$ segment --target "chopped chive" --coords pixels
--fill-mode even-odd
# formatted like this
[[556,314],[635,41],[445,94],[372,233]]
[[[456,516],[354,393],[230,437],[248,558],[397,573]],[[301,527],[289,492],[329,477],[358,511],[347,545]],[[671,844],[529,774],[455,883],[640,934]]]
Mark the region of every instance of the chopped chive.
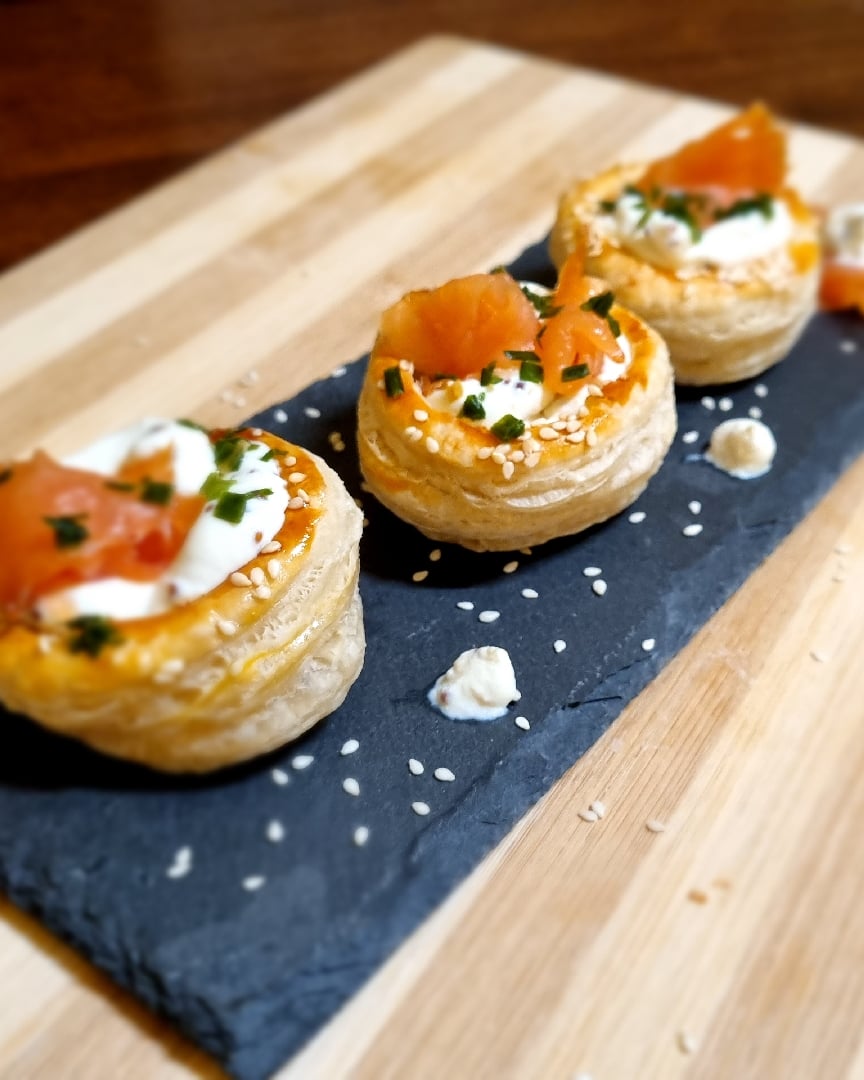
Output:
[[114,491],[123,492],[129,492],[134,491],[135,487],[134,483],[119,481],[109,480],[103,485],[107,488]]
[[185,427],[203,432],[208,435],[209,433],[207,428],[195,421],[187,418],[178,419],[177,423]]
[[385,389],[388,397],[393,398],[400,396],[404,391],[404,387],[401,370],[397,365],[384,370],[384,379]]
[[214,455],[216,464],[222,472],[232,472],[238,469],[249,446],[247,440],[240,438],[233,434],[228,434],[217,440],[214,446]]
[[93,658],[97,657],[105,646],[121,644],[124,640],[114,624],[103,616],[95,615],[81,615],[65,624],[73,631],[68,641],[69,651],[73,653],[85,653]]
[[43,517],[43,521],[54,530],[55,538],[55,543],[58,548],[68,548],[78,546],[88,538],[90,532],[80,523],[88,515],[83,513],[73,516]]
[[231,481],[224,477],[219,472],[212,472],[207,476],[200,489],[200,493],[207,501],[217,500],[228,491]]
[[13,471],[10,467],[0,471],[0,485],[6,482],[13,476]]
[[663,213],[680,221],[687,226],[691,234],[691,238],[694,243],[701,239],[702,233],[690,207],[690,203],[694,201],[693,197],[688,195],[671,193],[666,195],[662,202],[660,208]]
[[485,419],[486,415],[483,399],[484,395],[474,395],[467,396],[463,404],[460,412],[460,416],[477,421]]
[[619,322],[610,314],[611,308],[614,303],[614,295],[610,290],[592,297],[581,305],[581,310],[592,312],[605,320],[616,338],[620,335],[621,331]]
[[500,264],[490,269],[489,273],[493,275],[497,274],[506,273],[508,272],[506,267]]
[[519,378],[523,381],[541,384],[544,379],[544,370],[541,364],[531,360],[523,360],[520,365]]
[[542,363],[540,356],[535,351],[529,350],[504,350],[505,356],[510,359],[522,361],[532,361],[539,364]]
[[287,451],[276,448],[270,448],[266,453],[262,455],[260,461],[269,461],[276,457],[281,457],[286,455]]
[[140,500],[144,502],[155,505],[166,506],[171,500],[175,489],[171,483],[155,481],[146,476],[141,482]]
[[524,421],[510,414],[506,414],[490,427],[491,432],[502,441],[508,441],[512,439],[517,438],[523,434],[525,430],[525,425]]
[[480,375],[480,386],[485,387],[499,383],[503,380],[495,374],[495,364],[494,360],[483,368]]
[[600,201],[599,206],[600,210],[605,213],[611,213],[615,211],[617,207],[617,200],[607,200],[605,199]]
[[525,296],[531,303],[541,318],[551,318],[559,313],[563,305],[554,305],[554,294],[544,294],[538,293],[527,286],[523,286],[521,290]]
[[272,489],[259,489],[245,493],[235,492],[226,492],[220,495],[213,512],[214,517],[232,524],[238,524],[242,519],[245,513],[248,501],[254,498],[265,498],[273,494]]
[[440,372],[435,374],[431,377],[433,382],[448,380],[454,381],[458,379],[457,375],[450,373],[442,373]]
[[567,382],[578,380],[583,378],[589,374],[590,369],[588,364],[584,363],[579,363],[564,368],[561,373],[562,381]]
[[772,196],[767,193],[760,193],[753,197],[740,199],[725,208],[718,209],[714,215],[714,221],[721,221],[733,217],[759,211],[767,219],[773,218],[774,212],[774,202]]

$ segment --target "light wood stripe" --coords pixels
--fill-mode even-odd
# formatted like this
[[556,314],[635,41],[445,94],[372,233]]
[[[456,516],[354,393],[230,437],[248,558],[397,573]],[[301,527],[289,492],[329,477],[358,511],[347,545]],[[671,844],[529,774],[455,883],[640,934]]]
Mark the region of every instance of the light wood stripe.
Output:
[[[597,1080],[621,1077],[864,1077],[864,930],[857,885],[864,856],[860,655],[864,652],[864,464],[859,464],[670,667],[293,1063],[280,1078],[569,1077],[584,1069]],[[510,260],[550,225],[557,195],[572,178],[612,162],[655,156],[728,114],[729,108],[450,39],[436,37],[262,131],[0,280],[0,369],[4,422],[1,455],[44,441],[58,452],[143,412],[192,413],[211,423],[232,423],[366,350],[380,309],[406,289]],[[218,1070],[26,918],[0,905],[0,1077],[149,1080],[219,1076]],[[831,133],[796,127],[790,149],[798,184],[815,200],[860,199],[864,181],[864,147]],[[261,373],[240,409],[218,397],[252,366]],[[598,796],[610,809],[604,821],[589,827],[577,811]],[[682,1030],[699,1042],[695,1056],[684,1055],[675,1041]],[[668,822],[662,836],[644,830],[651,816]],[[823,647],[831,660],[820,666],[808,657],[810,648]],[[707,892],[705,905],[686,899],[693,887]],[[841,563],[847,580],[831,581]]]

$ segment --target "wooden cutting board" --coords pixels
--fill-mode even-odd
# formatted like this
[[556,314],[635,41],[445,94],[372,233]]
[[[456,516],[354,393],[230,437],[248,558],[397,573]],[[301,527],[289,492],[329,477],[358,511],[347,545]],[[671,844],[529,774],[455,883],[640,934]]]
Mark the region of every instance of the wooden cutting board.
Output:
[[[859,893],[864,851],[864,470],[862,460],[747,584],[502,844],[280,1076],[287,1078],[570,1077],[583,1072],[597,1080],[689,1076],[708,1078],[864,1077],[864,915]],[[549,229],[556,197],[569,179],[611,162],[661,154],[728,115],[717,105],[455,39],[431,38],[274,124],[0,279],[0,456],[44,444],[62,452],[145,413],[192,415],[212,424],[230,424],[361,354],[370,344],[377,312],[405,290],[507,261]],[[212,1065],[27,918],[0,905],[0,1076],[141,1080],[220,1075]],[[835,134],[796,127],[791,144],[795,180],[808,197],[828,203],[864,196],[864,147]],[[592,825],[577,816],[591,799],[603,799],[608,814]]]

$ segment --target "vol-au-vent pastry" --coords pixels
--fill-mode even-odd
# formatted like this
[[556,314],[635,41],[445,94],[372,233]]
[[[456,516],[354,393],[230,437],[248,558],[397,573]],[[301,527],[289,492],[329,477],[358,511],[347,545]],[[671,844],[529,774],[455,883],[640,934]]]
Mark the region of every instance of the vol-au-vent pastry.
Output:
[[708,134],[683,146],[677,153],[652,163],[617,166],[573,185],[561,198],[549,249],[558,266],[574,251],[583,251],[588,272],[608,280],[620,303],[641,314],[666,340],[678,383],[696,385],[735,381],[758,374],[786,356],[815,308],[819,274],[819,243],[817,218],[787,184],[786,136],[767,109],[757,103]]
[[832,209],[825,218],[823,233],[825,256],[820,289],[820,305],[827,310],[841,310],[855,308],[864,316],[864,202],[839,205]]
[[104,438],[60,463],[43,452],[0,468],[0,520],[4,521],[0,565],[0,701],[54,730],[79,739],[104,752],[168,771],[206,771],[259,755],[299,735],[338,706],[361,670],[365,646],[358,588],[358,551],[362,516],[337,475],[318,457],[257,428],[210,432],[190,422],[149,419]]
[[641,319],[617,304],[605,284],[585,276],[578,255],[564,265],[555,291],[516,281],[504,271],[457,279],[434,289],[411,292],[384,313],[361,393],[358,417],[359,460],[368,487],[386,507],[433,539],[458,543],[474,550],[509,550],[575,533],[614,515],[634,501],[662,462],[676,430],[672,374],[665,343]]

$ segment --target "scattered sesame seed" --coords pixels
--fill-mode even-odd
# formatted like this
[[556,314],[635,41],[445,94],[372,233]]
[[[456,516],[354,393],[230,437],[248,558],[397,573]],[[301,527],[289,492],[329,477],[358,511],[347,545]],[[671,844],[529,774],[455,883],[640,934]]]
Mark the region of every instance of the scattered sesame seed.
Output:
[[355,737],[344,742],[340,750],[340,755],[345,756],[350,755],[356,752],[359,748],[359,741]]
[[310,503],[310,497],[303,487],[299,487],[297,490],[297,496],[302,499],[306,503]]
[[428,421],[429,415],[427,411],[422,409],[414,409],[413,416],[415,420],[422,423]]
[[343,377],[347,372],[347,366],[339,366],[332,371],[330,377],[334,379]]
[[253,595],[256,599],[264,601],[270,599],[272,595],[271,589],[267,584],[263,584],[256,587],[253,591]]
[[474,603],[470,601],[459,601],[456,605],[458,609],[466,611],[470,611],[474,610]]
[[307,476],[305,473],[297,471],[289,474],[288,478],[288,482],[294,484],[299,484],[306,480]]
[[427,816],[430,812],[430,808],[427,803],[420,801],[412,802],[411,807],[415,814],[419,816]]
[[556,639],[553,643],[553,648],[556,653],[560,653],[564,651],[567,646],[566,642],[562,639]]
[[273,819],[268,824],[266,830],[266,838],[273,843],[280,843],[284,838],[284,828],[281,822],[277,819]]
[[423,774],[425,770],[423,764],[418,759],[410,758],[408,762],[408,768],[411,774],[415,776],[418,776]]
[[628,519],[629,523],[638,524],[644,521],[646,517],[646,513],[643,511],[635,511],[629,515]]
[[606,581],[601,578],[598,578],[592,582],[592,589],[595,594],[602,597],[606,594],[608,587]]
[[443,767],[439,767],[434,770],[434,776],[436,780],[443,782],[451,782],[455,781],[455,774],[449,768]]
[[430,562],[438,562],[441,558],[442,554],[441,550],[436,548],[431,551],[428,556]]
[[717,404],[720,411],[727,412],[732,410],[734,404],[732,399],[728,397],[721,397]]
[[369,828],[365,826],[359,826],[354,830],[353,837],[353,841],[356,846],[361,847],[365,846],[369,838],[370,832]]
[[481,460],[485,460],[491,457],[493,451],[493,447],[481,447],[477,452],[477,457]]
[[320,410],[317,408],[312,406],[308,406],[304,408],[304,413],[308,418],[312,419],[316,419],[320,418],[321,414]]
[[506,453],[500,448],[492,452],[491,459],[495,464],[502,465],[506,462]]
[[551,424],[552,428],[557,432],[562,432],[566,431],[567,426],[567,422],[562,420],[558,420]]
[[655,834],[663,833],[666,829],[666,824],[656,819],[651,819],[646,822],[645,826],[648,831]]
[[221,619],[217,619],[215,625],[220,634],[227,637],[235,636],[239,628],[237,624],[231,620]]
[[751,406],[748,410],[748,414],[752,419],[761,420],[763,416],[763,411],[760,407],[756,406]]
[[530,452],[525,459],[525,466],[530,469],[535,467],[539,463],[540,457],[539,452]]
[[241,395],[236,395],[230,402],[231,405],[236,408],[243,408],[246,406],[247,402],[246,398]]
[[511,574],[515,572],[518,568],[519,564],[517,560],[512,560],[504,565],[502,569],[504,574]]
[[515,464],[511,461],[508,460],[503,463],[502,468],[502,473],[505,480],[511,480],[515,472]]
[[305,508],[306,504],[304,498],[297,496],[295,496],[288,501],[287,508],[293,510],[299,510]]
[[698,1048],[698,1043],[692,1035],[685,1031],[680,1031],[676,1037],[678,1047],[681,1052],[688,1055],[695,1053]]
[[343,780],[342,786],[344,791],[351,796],[358,797],[360,794],[360,785],[357,779],[352,777],[348,777]]
[[594,800],[589,806],[589,810],[594,812],[598,819],[602,819],[605,815],[606,811],[606,806],[601,800]]
[[292,768],[299,771],[305,770],[307,768],[314,762],[314,755],[296,755],[291,761]]
[[192,848],[185,846],[177,850],[172,863],[166,871],[166,876],[174,880],[184,877],[189,873],[192,867]]
[[297,461],[296,456],[290,455],[282,459],[282,463],[284,467],[291,468],[296,465]]
[[437,440],[430,436],[426,438],[425,444],[427,451],[431,454],[436,454],[440,451],[440,446]]
[[250,571],[249,576],[252,584],[257,586],[265,583],[265,577],[263,569],[259,566],[255,566]]
[[598,438],[596,430],[592,428],[586,432],[585,442],[588,447],[593,447],[597,444]]
[[828,658],[827,654],[821,650],[815,649],[810,651],[810,655],[813,660],[819,663],[823,663],[827,662]]
[[419,441],[423,436],[422,431],[414,425],[410,425],[405,428],[404,434],[410,441]]
[[40,634],[37,639],[37,647],[40,653],[44,655],[48,654],[54,645],[55,639],[52,635]]
[[279,768],[275,768],[271,770],[271,777],[274,783],[279,786],[286,786],[290,781],[290,777],[285,771]]
[[688,508],[692,514],[696,515],[700,514],[702,509],[702,503],[698,500],[693,500],[688,503]]
[[266,568],[267,574],[272,580],[276,580],[280,575],[281,569],[281,565],[278,560],[272,559],[268,561]]
[[518,449],[512,451],[509,455],[508,460],[514,463],[518,464],[523,462],[525,458],[525,451]]
[[840,351],[847,354],[851,354],[857,350],[857,346],[855,342],[849,339],[845,339],[839,343],[839,347]]
[[757,397],[762,398],[767,397],[768,393],[768,387],[762,383],[754,385],[754,393]]
[[841,555],[847,555],[853,553],[853,548],[851,544],[847,543],[838,543],[833,549],[834,553]]
[[282,546],[281,542],[277,540],[272,540],[263,546],[260,550],[260,554],[272,554],[281,550]]
[[497,620],[500,616],[500,612],[495,610],[483,610],[478,616],[478,620],[483,623],[491,623]]
[[262,428],[254,427],[249,429],[251,434],[255,438],[259,438],[264,433]]
[[516,716],[514,719],[514,724],[522,730],[526,731],[530,730],[530,723],[525,716]]
[[716,402],[714,398],[710,396],[703,396],[700,403],[705,409],[709,411],[713,411],[716,407]]
[[538,599],[539,593],[535,589],[528,587],[530,588],[524,588],[521,590],[521,594],[524,598],[529,599]]
[[412,371],[413,369],[412,364],[408,360],[404,359],[399,359],[399,365],[400,369],[406,371]]
[[528,556],[532,555],[532,548],[530,547],[520,548],[519,550],[521,554]]
[[643,651],[648,652],[653,651],[656,645],[656,640],[653,638],[645,638],[641,643],[641,647]]
[[252,892],[259,890],[266,882],[266,878],[262,875],[251,875],[243,879],[242,884],[243,889],[247,891]]
[[429,571],[424,569],[413,573],[412,575],[412,579],[415,583],[419,583],[425,580],[429,576]]
[[538,431],[539,438],[544,441],[550,441],[555,439],[558,437],[558,433],[550,426],[544,426]]
[[699,535],[703,530],[703,525],[700,523],[692,523],[685,526],[682,530],[682,534],[687,537],[694,537]]
[[845,583],[846,579],[845,575],[838,573],[832,576],[832,581],[836,583]]
[[689,445],[698,441],[699,437],[699,432],[695,430],[689,430],[682,435],[682,442]]
[[566,441],[571,444],[577,445],[586,440],[586,432],[583,430],[572,432],[566,436]]
[[288,416],[287,412],[283,409],[279,408],[274,411],[273,416],[274,420],[279,423],[286,423],[288,420]]
[[600,567],[592,566],[587,566],[582,571],[583,575],[590,578],[594,577],[598,577],[602,573],[602,569]]
[[586,822],[592,823],[598,821],[598,816],[595,811],[589,809],[585,810],[579,811],[578,816],[580,819]]

